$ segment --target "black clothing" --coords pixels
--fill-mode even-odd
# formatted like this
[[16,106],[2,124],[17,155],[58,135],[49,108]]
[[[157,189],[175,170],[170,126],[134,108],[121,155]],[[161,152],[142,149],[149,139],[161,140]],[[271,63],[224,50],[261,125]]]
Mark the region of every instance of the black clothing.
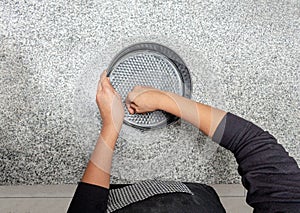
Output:
[[[230,113],[227,113],[219,125],[213,138],[217,143],[233,152],[239,166],[238,171],[242,178],[242,182],[244,186],[248,191],[246,202],[254,208],[254,212],[300,212],[300,170],[296,162],[284,149],[276,140],[273,136],[252,123]],[[225,212],[216,193],[211,187],[201,184],[197,184],[187,183],[186,185],[190,188],[194,195],[179,193],[158,195],[125,207],[117,212]],[[68,212],[86,212],[90,213],[97,212],[105,212],[109,192],[108,189],[84,183],[79,184],[69,208]],[[119,187],[116,185],[111,185],[111,188]]]
[[[174,213],[211,212],[217,213],[220,212],[225,212],[225,210],[220,202],[219,198],[217,194],[212,187],[203,184],[191,183],[185,183],[190,189],[194,194],[194,195],[183,193],[177,193],[159,194],[142,201],[131,204],[125,207],[113,212],[120,213],[165,213],[170,212]],[[80,195],[84,198],[89,193],[88,199],[83,199],[81,200],[78,196],[75,201],[74,197],[71,204],[68,212],[81,213],[85,212],[89,213],[98,212],[105,212],[106,208],[107,200],[101,199],[100,201],[100,196],[108,198],[108,189],[103,188],[99,186],[99,193],[93,195],[89,188],[95,186],[89,184],[83,183],[79,183],[79,186],[81,186],[81,191],[85,191],[88,193]],[[83,210],[83,207],[94,205],[95,206],[96,202],[100,208],[96,211],[95,209],[91,209]],[[126,184],[118,185],[120,184],[113,184],[109,187],[114,189],[122,187],[127,186]],[[77,192],[76,190],[75,196]]]
[[109,191],[108,189],[98,186],[86,183],[80,182],[78,185],[72,200],[69,207],[68,212],[73,213],[94,213],[105,212],[107,207],[107,203]]
[[[221,122],[226,123],[224,132],[221,140],[220,145],[233,152],[238,164],[239,164],[238,171],[242,178],[242,183],[248,191],[246,200],[248,204],[254,208],[254,211],[261,212],[300,212],[300,170],[295,160],[291,157],[288,154],[272,135],[252,123],[230,113],[228,113]],[[218,127],[216,131],[220,131]]]

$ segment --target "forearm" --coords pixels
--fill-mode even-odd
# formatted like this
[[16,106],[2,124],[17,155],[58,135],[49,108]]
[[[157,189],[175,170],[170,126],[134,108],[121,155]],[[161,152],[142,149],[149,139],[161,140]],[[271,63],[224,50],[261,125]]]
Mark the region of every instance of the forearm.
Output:
[[87,183],[104,187],[109,189],[110,181],[110,167],[111,169],[113,151],[118,137],[118,133],[113,126],[109,125],[103,125],[102,129],[100,134],[96,145],[86,169],[81,181]]
[[189,122],[198,128],[206,135],[212,137],[217,127],[224,116],[225,116],[226,112],[215,108],[208,105],[202,104],[186,98],[173,93],[167,92],[162,92],[161,95],[158,108],[172,114],[185,120]]
[[109,192],[110,180],[110,173],[114,148],[118,137],[118,134],[121,128],[124,116],[124,112],[121,98],[114,89],[110,83],[109,79],[106,77],[107,73],[105,71],[101,74],[97,89],[96,100],[101,116],[103,123],[102,129],[95,147],[81,181],[78,185],[68,210],[68,213],[86,212],[93,213],[106,212]]

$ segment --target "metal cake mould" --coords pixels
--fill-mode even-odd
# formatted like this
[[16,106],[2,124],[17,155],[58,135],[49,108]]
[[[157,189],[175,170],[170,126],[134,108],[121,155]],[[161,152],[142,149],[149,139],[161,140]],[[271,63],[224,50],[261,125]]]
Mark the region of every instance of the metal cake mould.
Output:
[[163,90],[176,93],[187,98],[191,98],[192,88],[191,77],[187,66],[177,53],[165,46],[155,43],[138,43],[127,47],[118,53],[111,62],[107,70],[107,75],[110,79],[112,85],[122,98],[125,112],[124,123],[139,129],[143,129],[143,130],[163,127],[176,121],[180,118],[160,110],[143,114],[138,114],[130,115],[126,107],[125,102],[127,95],[136,85],[149,86]]

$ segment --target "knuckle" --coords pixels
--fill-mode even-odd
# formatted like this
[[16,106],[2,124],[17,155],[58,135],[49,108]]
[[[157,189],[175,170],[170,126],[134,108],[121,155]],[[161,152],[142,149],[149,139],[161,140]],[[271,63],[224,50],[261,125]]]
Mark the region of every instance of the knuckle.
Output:
[[107,93],[108,92],[110,91],[110,88],[105,85],[103,88],[103,91]]
[[132,91],[127,94],[127,98],[131,97],[131,96],[133,92]]
[[128,101],[131,102],[133,101],[133,93],[129,93],[127,97]]
[[107,81],[103,80],[102,83],[102,85],[105,89],[108,85]]
[[97,98],[96,97],[96,102],[97,104],[101,104],[101,100]]
[[142,88],[140,85],[135,85],[137,86],[134,86],[133,90],[138,90]]

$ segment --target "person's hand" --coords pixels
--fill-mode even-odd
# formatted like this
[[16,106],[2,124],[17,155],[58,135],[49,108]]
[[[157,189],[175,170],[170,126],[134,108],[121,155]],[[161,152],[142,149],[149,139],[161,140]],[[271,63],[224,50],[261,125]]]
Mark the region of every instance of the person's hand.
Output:
[[151,87],[139,86],[135,86],[131,92],[127,95],[126,101],[126,105],[128,110],[130,114],[139,113],[144,113],[154,111],[159,109],[160,107],[160,103],[163,97],[164,93],[163,91]]
[[112,86],[108,77],[106,77],[107,73],[105,70],[101,75],[100,79],[98,83],[98,87],[96,96],[96,100],[101,116],[103,123],[103,125],[109,126],[113,126],[117,132],[119,132],[121,128],[123,122],[124,114],[124,110],[121,98],[120,96],[115,90]]

